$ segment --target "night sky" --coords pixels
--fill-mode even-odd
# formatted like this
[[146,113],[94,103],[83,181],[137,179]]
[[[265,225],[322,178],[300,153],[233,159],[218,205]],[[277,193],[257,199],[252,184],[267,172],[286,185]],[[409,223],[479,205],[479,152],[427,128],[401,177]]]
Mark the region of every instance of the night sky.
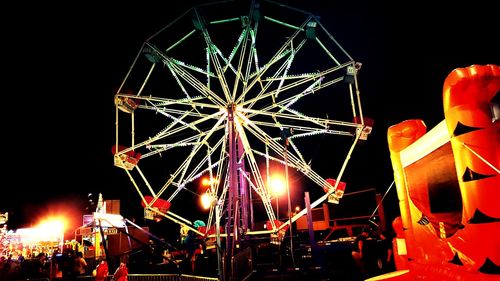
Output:
[[[160,7],[153,1],[102,7],[97,5],[47,6],[11,7],[13,20],[3,26],[3,57],[1,65],[4,85],[2,119],[2,154],[3,164],[0,212],[9,211],[9,228],[25,227],[35,222],[37,217],[59,209],[74,210],[79,222],[87,204],[87,194],[102,192],[106,199],[121,199],[122,213],[127,216],[141,215],[140,199],[124,171],[113,166],[111,147],[114,143],[114,94],[145,39],[191,7],[204,1],[178,1],[178,7]],[[374,187],[383,194],[392,182],[392,171],[386,139],[387,127],[408,119],[423,119],[429,130],[445,118],[442,109],[442,86],[445,78],[453,69],[478,64],[499,64],[498,16],[492,2],[474,1],[464,6],[455,1],[444,1],[439,7],[429,1],[413,1],[398,5],[377,1],[310,1],[281,1],[319,16],[321,22],[354,59],[363,64],[359,77],[364,115],[374,119],[375,123],[372,133],[363,145],[356,149],[346,173],[350,174],[347,192]],[[390,218],[398,214],[395,188],[390,191],[386,204]],[[249,1],[237,1],[247,6]]]

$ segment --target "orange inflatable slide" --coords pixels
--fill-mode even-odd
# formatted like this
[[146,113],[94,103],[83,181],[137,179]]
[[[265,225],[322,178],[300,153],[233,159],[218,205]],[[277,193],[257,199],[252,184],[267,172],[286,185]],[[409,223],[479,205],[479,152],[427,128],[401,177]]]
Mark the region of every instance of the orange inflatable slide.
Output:
[[500,280],[500,123],[500,67],[496,65],[473,65],[465,68],[458,68],[452,71],[445,80],[443,88],[443,96],[444,120],[428,131],[423,121],[417,119],[404,121],[389,128],[387,135],[401,215],[392,222],[397,235],[393,242],[397,271],[368,279],[372,280],[472,280],[476,281],[491,280]]

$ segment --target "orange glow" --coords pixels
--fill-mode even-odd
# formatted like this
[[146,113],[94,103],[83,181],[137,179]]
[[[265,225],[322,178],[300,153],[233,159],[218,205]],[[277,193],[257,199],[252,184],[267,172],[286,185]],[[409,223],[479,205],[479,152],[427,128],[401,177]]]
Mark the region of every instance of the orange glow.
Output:
[[53,224],[52,226],[57,225],[54,221],[61,221],[63,226],[62,230],[65,237],[74,237],[74,230],[82,224],[82,219],[83,215],[82,211],[78,209],[80,202],[76,199],[71,197],[67,197],[64,202],[56,201],[50,202],[49,204],[45,205],[43,210],[39,210],[36,212],[40,215],[36,216],[34,225],[43,225],[43,227]]
[[272,176],[270,182],[270,186],[269,188],[272,195],[277,196],[283,195],[285,192],[286,191],[285,182],[284,178],[282,176],[278,176],[274,175],[276,176]]
[[200,199],[203,209],[209,209],[211,205],[215,202],[215,198],[211,194],[207,192],[202,195]]
[[205,186],[206,186],[210,185],[210,180],[207,178],[203,178],[202,181],[202,185]]
[[41,241],[50,241],[59,240],[53,238],[58,238],[62,237],[66,228],[67,222],[65,218],[61,216],[62,217],[49,217],[38,224],[35,229],[36,229],[37,235]]
[[37,228],[43,231],[51,232],[52,231],[63,231],[66,229],[66,225],[67,223],[65,218],[63,217],[48,217],[47,219],[43,220],[38,224]]
[[41,242],[57,242],[60,246],[64,241],[64,235],[65,227],[66,223],[64,217],[49,217],[40,221],[35,227],[31,228],[20,228],[16,232],[20,239],[21,243],[28,245],[37,244]]
[[202,180],[202,185],[205,186],[211,186],[211,185],[216,183],[217,181],[218,180],[214,178],[210,178],[204,177]]

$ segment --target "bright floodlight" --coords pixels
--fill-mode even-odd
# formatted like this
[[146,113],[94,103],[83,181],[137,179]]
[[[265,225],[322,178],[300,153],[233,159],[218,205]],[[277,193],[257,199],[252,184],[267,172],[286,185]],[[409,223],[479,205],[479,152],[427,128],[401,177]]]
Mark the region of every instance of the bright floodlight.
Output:
[[203,209],[209,209],[211,207],[212,203],[214,200],[213,196],[209,193],[207,192],[202,195],[200,199]]
[[270,190],[271,194],[275,196],[279,196],[284,194],[286,190],[285,183],[284,179],[280,176],[274,176],[271,178],[270,185]]

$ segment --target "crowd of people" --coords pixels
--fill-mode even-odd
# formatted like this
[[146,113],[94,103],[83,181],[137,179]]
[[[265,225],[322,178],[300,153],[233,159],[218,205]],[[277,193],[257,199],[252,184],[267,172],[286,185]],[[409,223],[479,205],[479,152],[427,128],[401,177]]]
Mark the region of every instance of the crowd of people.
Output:
[[[104,281],[109,274],[109,268],[105,258],[101,258],[96,267],[92,268],[83,257],[82,252],[76,252],[70,249],[65,249],[62,253],[54,252],[52,256],[48,257],[46,253],[39,253],[35,258],[25,259],[23,258],[13,259],[12,256],[0,258],[0,280],[17,280],[40,279],[54,279],[61,278],[66,280],[81,276],[91,275],[95,276],[97,281]],[[112,281],[127,281],[128,269],[125,262],[121,262],[113,274]]]
[[69,249],[65,249],[62,254],[58,251],[54,251],[52,255],[41,252],[34,257],[26,258],[20,255],[17,259],[13,259],[11,255],[7,258],[3,257],[0,260],[0,265],[1,271],[0,276],[0,280],[35,278],[48,278],[69,277],[81,275],[85,275],[87,272],[87,263],[83,256],[82,252],[76,252]]
[[[14,280],[30,278],[61,278],[65,279],[78,276],[93,275],[97,281],[104,281],[109,274],[113,272],[114,281],[126,281],[130,266],[133,271],[142,270],[151,273],[182,273],[193,274],[202,272],[204,268],[197,268],[201,265],[198,260],[205,257],[206,247],[205,238],[191,230],[181,228],[179,240],[180,244],[179,249],[169,249],[168,244],[155,243],[151,240],[146,250],[140,251],[150,256],[145,260],[149,264],[135,264],[131,261],[108,264],[105,258],[89,261],[84,258],[82,253],[66,247],[62,253],[56,251],[51,256],[41,252],[33,259],[14,259],[10,257],[0,259],[0,280]],[[352,244],[352,256],[353,266],[352,270],[361,280],[395,270],[394,259],[392,251],[392,241],[393,237],[389,232],[364,228]],[[112,270],[116,266],[116,271]]]

